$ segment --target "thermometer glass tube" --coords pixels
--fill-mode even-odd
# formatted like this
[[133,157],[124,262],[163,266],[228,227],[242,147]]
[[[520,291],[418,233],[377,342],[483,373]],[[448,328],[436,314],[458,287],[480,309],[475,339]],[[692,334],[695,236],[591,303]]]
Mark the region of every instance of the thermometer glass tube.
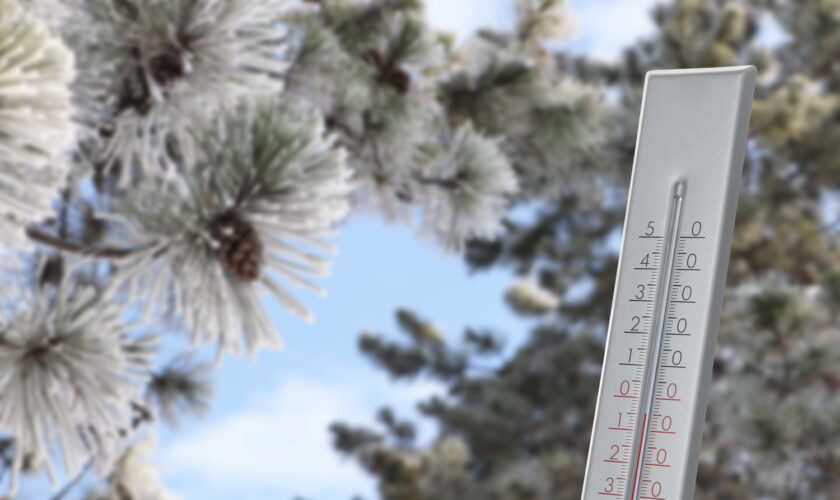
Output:
[[647,75],[620,259],[601,382],[582,498],[586,500],[617,498],[625,500],[692,500],[701,437],[745,149],[755,76],[753,66],[710,69],[655,71]]

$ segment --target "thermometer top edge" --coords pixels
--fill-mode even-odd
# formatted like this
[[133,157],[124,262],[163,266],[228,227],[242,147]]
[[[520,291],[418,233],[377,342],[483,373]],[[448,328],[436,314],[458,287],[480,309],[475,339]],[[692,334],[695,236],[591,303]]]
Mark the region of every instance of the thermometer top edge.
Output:
[[[750,106],[757,73],[754,66],[731,66],[733,67],[666,70],[651,70],[646,75],[631,178],[630,192],[631,196],[639,179],[654,171],[657,179],[672,185],[680,177],[729,175],[731,185],[740,176],[747,136]],[[719,174],[712,174],[710,170],[717,170]]]
[[740,73],[756,75],[757,71],[754,65],[744,65],[740,66],[733,66],[709,68],[672,69],[667,69],[651,70],[646,73],[646,78],[661,76],[703,75],[704,74],[736,74]]

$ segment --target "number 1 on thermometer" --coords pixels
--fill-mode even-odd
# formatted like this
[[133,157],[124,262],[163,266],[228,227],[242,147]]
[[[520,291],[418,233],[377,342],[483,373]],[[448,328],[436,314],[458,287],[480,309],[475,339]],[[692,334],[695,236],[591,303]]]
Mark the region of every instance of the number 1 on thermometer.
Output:
[[601,382],[583,492],[583,500],[614,497],[626,500],[689,500],[693,497],[701,435],[744,153],[755,72],[751,66],[715,69],[658,71],[647,74],[631,187]]

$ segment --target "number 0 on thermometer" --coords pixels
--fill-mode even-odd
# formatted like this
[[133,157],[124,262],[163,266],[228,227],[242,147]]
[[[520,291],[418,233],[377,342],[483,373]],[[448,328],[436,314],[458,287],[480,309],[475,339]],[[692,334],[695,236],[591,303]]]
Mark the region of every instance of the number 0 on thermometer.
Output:
[[704,419],[745,148],[756,71],[752,66],[711,69],[653,71],[647,75],[620,258],[597,408],[583,492],[583,500],[618,498],[625,500],[692,500]]

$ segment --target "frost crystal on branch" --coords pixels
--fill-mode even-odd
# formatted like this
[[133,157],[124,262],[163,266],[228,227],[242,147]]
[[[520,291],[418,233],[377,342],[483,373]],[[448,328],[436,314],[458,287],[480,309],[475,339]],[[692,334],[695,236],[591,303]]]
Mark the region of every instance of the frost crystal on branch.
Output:
[[123,207],[124,216],[130,226],[129,245],[140,248],[122,267],[123,278],[143,287],[150,305],[158,305],[182,318],[197,344],[214,342],[221,350],[240,351],[240,334],[249,354],[263,346],[276,346],[280,343],[262,306],[258,292],[267,290],[290,310],[308,319],[311,315],[277,279],[320,292],[305,276],[325,274],[329,261],[309,249],[332,250],[323,240],[349,211],[350,171],[345,165],[343,152],[335,148],[317,116],[305,108],[274,97],[246,100],[226,110],[215,125],[203,134],[196,164],[186,168],[183,182],[164,182],[149,185]]
[[522,195],[557,196],[559,191],[581,191],[578,181],[592,172],[581,168],[604,141],[605,120],[600,94],[591,87],[574,82],[544,68],[536,60],[506,46],[500,46],[498,40],[476,39],[465,45],[459,56],[464,62],[454,66],[441,84],[442,97],[455,123],[472,123],[477,130],[499,137],[502,151],[516,161],[518,178]]
[[[352,2],[321,3],[321,14],[299,13],[291,19],[294,32],[303,31],[293,53],[289,76],[289,92],[304,96],[315,103],[324,114],[329,127],[339,133],[340,140],[353,154],[353,167],[360,186],[358,201],[366,207],[383,212],[390,219],[407,219],[409,205],[406,184],[409,184],[417,148],[427,141],[440,124],[443,113],[435,97],[434,67],[442,63],[442,46],[432,31],[425,26],[415,6],[398,7],[399,2],[388,4]],[[336,28],[328,30],[322,26],[322,17],[331,19]]]
[[[151,349],[142,342],[138,343],[127,335],[128,326],[122,321],[122,308],[90,287],[70,290],[62,287],[57,290],[42,288],[37,290],[0,330],[0,429],[15,437],[11,490],[16,491],[18,474],[27,455],[51,457],[53,451],[60,451],[66,474],[72,476],[78,473],[86,460],[95,457],[100,464],[118,448],[122,432],[130,426],[128,419],[132,403],[142,398],[140,385],[147,373]],[[49,458],[44,462],[51,477],[55,480],[55,467]]]
[[436,189],[431,190],[428,210],[425,216],[425,227],[449,249],[458,250],[471,238],[490,238],[500,225],[499,221],[506,208],[510,198],[517,190],[517,179],[515,173],[495,141],[476,133],[471,126],[464,126],[456,131],[448,145],[429,159],[418,179],[421,183]]
[[15,0],[0,0],[0,110],[0,233],[5,243],[22,243],[23,235],[20,226],[51,212],[50,201],[61,178],[60,156],[71,147],[74,137],[74,128],[70,120],[70,91],[68,86],[73,77],[73,56],[57,37],[50,34],[46,26],[27,15]]
[[76,50],[84,53],[76,95],[83,114],[83,120],[96,138],[103,141],[101,160],[111,165],[118,160],[125,183],[130,171],[138,166],[145,173],[156,174],[173,166],[173,160],[192,155],[193,139],[190,131],[224,105],[234,102],[241,96],[262,92],[276,92],[282,88],[280,77],[287,65],[281,59],[286,39],[277,21],[285,3],[279,0],[150,0],[145,1],[75,0],[79,5],[75,29],[67,33]]
[[162,478],[161,470],[156,465],[154,457],[158,441],[155,432],[149,431],[142,438],[131,445],[123,454],[116,463],[113,473],[108,478],[110,494],[103,496],[87,497],[93,500],[127,499],[134,500],[183,500],[181,497],[168,490]]
[[526,280],[520,280],[511,285],[507,290],[505,294],[505,298],[508,304],[514,311],[521,315],[540,316],[555,310],[560,305],[560,301],[555,294]]
[[576,26],[576,19],[568,9],[565,0],[516,0],[515,4],[519,19],[518,31],[522,39],[540,38],[549,39],[567,36],[574,33]]

